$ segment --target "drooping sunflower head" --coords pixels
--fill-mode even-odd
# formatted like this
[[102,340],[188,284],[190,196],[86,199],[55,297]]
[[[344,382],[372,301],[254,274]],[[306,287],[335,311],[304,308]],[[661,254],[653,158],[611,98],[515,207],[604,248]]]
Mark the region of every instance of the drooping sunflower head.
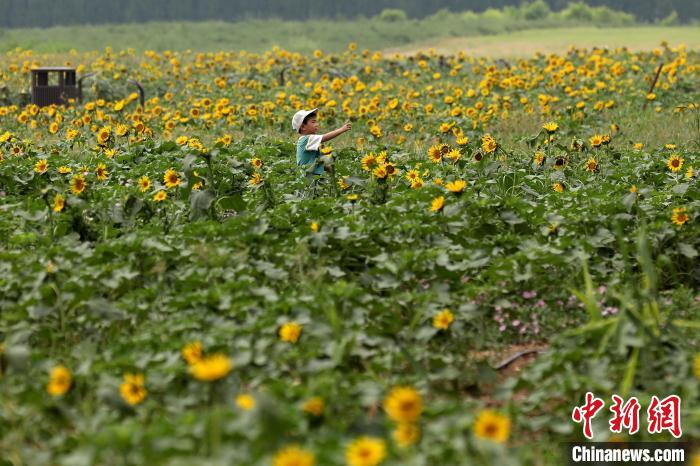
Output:
[[540,151],[537,151],[534,155],[534,163],[539,166],[543,165],[545,160],[545,156],[544,152]]
[[62,212],[65,207],[65,200],[61,194],[57,194],[54,196],[53,203],[53,211],[56,212]]
[[439,196],[432,200],[431,205],[431,211],[433,212],[437,212],[441,211],[444,207],[444,204],[445,200],[444,196]]

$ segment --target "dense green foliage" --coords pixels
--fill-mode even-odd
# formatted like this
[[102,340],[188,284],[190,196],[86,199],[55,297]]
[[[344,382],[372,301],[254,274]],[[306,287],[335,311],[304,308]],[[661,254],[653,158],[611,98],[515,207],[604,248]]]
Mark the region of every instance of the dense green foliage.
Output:
[[[197,21],[217,19],[229,21],[237,21],[252,18],[278,18],[286,20],[303,20],[313,18],[344,18],[371,17],[379,14],[385,9],[400,9],[410,18],[420,18],[428,16],[442,9],[458,12],[468,10],[479,12],[489,9],[517,6],[523,2],[516,0],[436,0],[428,2],[421,0],[359,0],[351,2],[329,2],[325,0],[300,0],[292,2],[285,0],[252,1],[248,0],[125,0],[121,2],[84,0],[5,0],[0,20],[0,27],[42,27],[54,25],[143,22],[148,21],[191,20]],[[588,0],[591,6],[605,6],[611,9],[624,11],[643,21],[658,21],[675,12],[684,23],[700,17],[700,3],[694,0]],[[569,0],[548,0],[549,9],[561,10],[566,8]]]
[[[465,55],[389,58],[350,45],[344,53],[303,55],[278,49],[261,54],[109,51],[72,55],[81,69],[94,71],[84,102],[44,108],[9,101],[0,103],[0,436],[0,466],[312,466],[361,466],[561,466],[560,441],[583,439],[570,413],[588,389],[608,401],[612,393],[637,397],[646,409],[651,396],[681,395],[684,440],[700,439],[700,371],[699,338],[700,164],[700,52],[665,46],[647,52],[578,49],[509,62]],[[353,130],[323,146],[323,180],[307,178],[305,168],[297,166],[290,120],[297,108],[318,108],[324,131],[352,119]],[[13,89],[26,82],[30,62],[41,58],[27,50],[0,57],[3,82]],[[367,434],[386,449],[377,461],[349,461],[353,441]],[[503,359],[524,347],[548,349],[520,371],[500,367]],[[143,107],[125,84],[127,69],[150,91]],[[399,386],[411,397],[403,415],[387,401]],[[610,439],[605,411],[595,419],[595,440]],[[302,445],[306,461],[281,461],[291,444]],[[671,440],[670,433],[652,434],[643,429],[626,440]],[[650,93],[650,74],[663,62],[655,91]],[[396,435],[401,425],[417,429],[414,437]]]

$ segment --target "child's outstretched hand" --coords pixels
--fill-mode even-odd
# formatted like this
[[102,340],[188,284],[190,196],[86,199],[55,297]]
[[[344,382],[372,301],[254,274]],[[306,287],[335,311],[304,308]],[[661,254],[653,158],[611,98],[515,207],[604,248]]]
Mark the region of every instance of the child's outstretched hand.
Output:
[[342,132],[346,132],[350,130],[352,125],[351,124],[349,120],[345,122],[341,128],[344,131]]

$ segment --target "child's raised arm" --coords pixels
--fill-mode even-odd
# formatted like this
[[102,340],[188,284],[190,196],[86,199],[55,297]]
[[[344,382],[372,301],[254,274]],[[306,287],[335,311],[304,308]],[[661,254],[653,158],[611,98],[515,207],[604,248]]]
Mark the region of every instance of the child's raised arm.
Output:
[[333,139],[342,134],[345,132],[349,131],[351,128],[351,123],[348,121],[346,121],[343,126],[337,129],[322,135],[322,137],[321,142],[325,142],[329,140]]

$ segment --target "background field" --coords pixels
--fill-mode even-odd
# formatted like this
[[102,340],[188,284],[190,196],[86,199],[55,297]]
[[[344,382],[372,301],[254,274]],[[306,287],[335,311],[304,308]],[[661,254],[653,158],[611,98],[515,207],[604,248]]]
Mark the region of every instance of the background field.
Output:
[[632,50],[648,50],[658,46],[663,41],[667,41],[670,45],[685,44],[690,48],[700,48],[700,27],[651,27],[605,28],[583,27],[571,29],[548,29],[528,30],[488,36],[451,38],[436,39],[400,47],[386,49],[385,53],[396,53],[409,54],[432,48],[439,54],[453,54],[460,51],[479,56],[508,57],[528,57],[537,52],[546,53],[563,53],[571,46],[583,48],[602,47],[615,48],[624,46]]
[[684,43],[691,48],[700,46],[700,27],[694,26],[663,27],[659,26],[607,27],[582,26],[560,27],[548,22],[510,23],[497,21],[481,23],[477,26],[466,21],[429,19],[402,22],[317,20],[305,22],[288,22],[276,20],[258,20],[240,23],[205,22],[154,23],[121,25],[79,26],[6,30],[0,33],[0,52],[20,47],[42,53],[95,50],[110,46],[116,49],[133,48],[138,51],[150,49],[159,51],[192,49],[196,51],[239,50],[262,52],[276,45],[293,52],[310,53],[317,49],[329,52],[337,52],[345,49],[350,42],[356,42],[361,49],[409,52],[434,47],[441,53],[452,53],[461,50],[477,55],[516,56],[528,56],[536,51],[549,52],[563,52],[571,43],[581,47],[602,46],[627,46],[636,50],[656,47],[664,40],[672,44]]

